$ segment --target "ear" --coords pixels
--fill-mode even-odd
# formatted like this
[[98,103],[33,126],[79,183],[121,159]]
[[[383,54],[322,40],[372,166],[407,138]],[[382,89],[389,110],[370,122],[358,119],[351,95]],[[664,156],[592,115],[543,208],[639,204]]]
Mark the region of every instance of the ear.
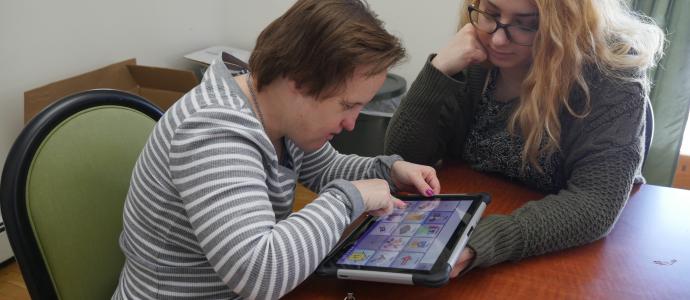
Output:
[[306,94],[301,84],[294,80],[286,77],[285,79],[290,93],[294,95],[297,95],[302,97],[306,97]]

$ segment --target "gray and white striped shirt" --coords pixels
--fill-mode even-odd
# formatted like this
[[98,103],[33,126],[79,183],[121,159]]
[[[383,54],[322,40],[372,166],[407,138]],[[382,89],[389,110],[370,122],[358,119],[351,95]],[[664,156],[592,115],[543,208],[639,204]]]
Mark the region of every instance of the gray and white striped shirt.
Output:
[[[396,156],[369,158],[339,154],[327,143],[317,151],[305,153],[286,137],[287,166],[280,165],[274,149],[247,100],[219,58],[209,68],[201,83],[170,108],[156,125],[134,168],[124,210],[124,228],[119,242],[126,259],[113,299],[193,299],[262,298],[278,298],[291,290],[313,272],[319,263],[337,242],[345,227],[364,210],[361,195],[348,180],[383,178],[390,181],[389,172],[391,164],[400,158]],[[292,213],[295,185],[297,180],[321,195],[299,212]]]

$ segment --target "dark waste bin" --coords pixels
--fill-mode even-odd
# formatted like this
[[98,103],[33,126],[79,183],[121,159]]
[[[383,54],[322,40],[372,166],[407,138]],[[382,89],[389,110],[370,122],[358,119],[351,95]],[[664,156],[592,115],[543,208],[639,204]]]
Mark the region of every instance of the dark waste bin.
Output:
[[390,119],[400,103],[401,98],[406,90],[406,82],[403,77],[389,73],[383,85],[371,101],[362,110],[357,119],[353,132],[344,131],[332,139],[330,144],[341,153],[348,154],[354,154],[371,157],[383,154],[383,144],[386,130],[388,126]]

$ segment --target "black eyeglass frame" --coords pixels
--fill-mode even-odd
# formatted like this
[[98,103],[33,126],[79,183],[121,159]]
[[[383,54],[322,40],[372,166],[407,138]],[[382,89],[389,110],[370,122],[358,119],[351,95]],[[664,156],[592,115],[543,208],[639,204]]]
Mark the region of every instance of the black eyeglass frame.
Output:
[[[516,42],[512,37],[508,28],[511,27],[515,27],[533,33],[537,33],[538,29],[531,28],[523,26],[512,24],[504,24],[497,20],[497,19],[486,12],[478,9],[473,4],[468,6],[468,17],[472,25],[477,29],[487,33],[491,35],[498,31],[499,29],[503,28],[507,38],[512,43],[522,46],[532,46],[533,42],[531,42],[528,44],[524,44]],[[473,11],[481,14],[492,20],[497,24],[493,31],[490,32],[480,29],[473,19],[471,15]]]

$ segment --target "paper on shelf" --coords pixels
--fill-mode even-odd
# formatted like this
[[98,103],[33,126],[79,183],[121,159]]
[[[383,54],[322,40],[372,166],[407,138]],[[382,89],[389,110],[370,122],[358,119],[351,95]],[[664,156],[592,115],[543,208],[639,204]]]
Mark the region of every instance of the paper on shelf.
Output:
[[227,46],[215,46],[204,49],[185,55],[184,57],[190,60],[206,65],[210,65],[213,60],[219,56],[221,52],[226,52],[238,58],[245,62],[248,62],[251,52],[246,50]]

